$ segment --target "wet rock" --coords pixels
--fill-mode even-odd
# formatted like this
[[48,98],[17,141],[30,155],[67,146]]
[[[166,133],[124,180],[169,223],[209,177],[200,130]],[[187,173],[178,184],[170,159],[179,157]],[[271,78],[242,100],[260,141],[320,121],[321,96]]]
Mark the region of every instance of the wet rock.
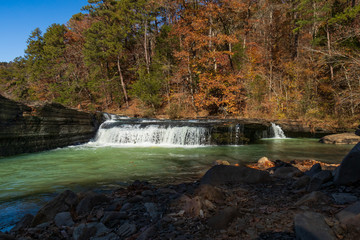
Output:
[[243,166],[239,167],[222,165],[217,165],[208,170],[205,175],[201,178],[200,183],[203,184],[217,185],[228,184],[234,184],[247,183],[252,184],[259,183],[263,183],[271,181],[271,177],[267,172],[254,169]]
[[47,222],[53,220],[57,213],[64,212],[68,211],[76,206],[78,199],[77,195],[73,192],[69,190],[67,190],[62,193],[49,202],[43,207],[39,210],[39,211],[35,216],[32,222],[31,226],[36,226],[42,223]]
[[110,231],[109,229],[105,227],[106,226],[101,223],[95,222],[91,222],[93,223],[81,224],[74,228],[73,237],[74,240],[85,240],[90,239],[93,237],[98,237],[103,236],[109,233]]
[[303,240],[308,240],[312,239],[316,240],[316,239],[320,240],[322,239],[333,240],[337,239],[331,229],[326,223],[324,218],[321,214],[313,212],[304,212],[306,213],[297,214],[294,219],[294,226],[296,235],[296,239]]
[[137,229],[135,224],[132,224],[127,222],[123,224],[118,228],[117,233],[120,237],[125,238],[131,236],[136,233]]
[[202,184],[195,190],[195,194],[203,199],[206,199],[212,202],[221,203],[224,201],[224,195],[222,191],[215,187],[211,185],[207,184]]
[[153,221],[154,221],[159,218],[160,215],[158,207],[155,203],[145,203],[144,205],[148,214],[149,214],[152,220]]
[[332,196],[335,202],[335,203],[339,204],[343,204],[355,202],[357,201],[357,197],[349,193],[333,193]]
[[328,202],[329,201],[329,197],[323,193],[318,191],[314,191],[304,196],[298,201],[295,204],[295,206],[307,205],[316,204],[323,204]]
[[124,212],[117,212],[113,211],[111,212],[106,212],[105,211],[104,216],[101,220],[102,223],[106,226],[110,228],[112,228],[117,225],[123,220],[128,218],[128,215]]
[[305,188],[309,183],[311,178],[309,176],[305,175],[302,176],[297,180],[293,183],[291,187],[294,189],[298,190],[299,189]]
[[238,211],[236,208],[232,207],[228,207],[223,210],[220,211],[215,215],[208,220],[208,225],[210,228],[219,230],[220,229],[226,229],[234,219],[234,218],[238,216]]
[[71,212],[61,212],[63,213],[59,213],[55,216],[54,220],[57,227],[67,226],[70,227],[74,226],[74,222],[70,213]]
[[298,177],[304,174],[297,168],[292,166],[286,166],[284,167],[280,167],[275,169],[273,176],[273,177],[282,178],[289,178]]
[[[339,212],[336,216],[339,221],[344,224],[347,224],[355,219],[357,220],[360,220],[360,205],[360,201],[357,202],[351,205]],[[359,221],[359,225],[360,223],[360,221]]]
[[16,225],[15,227],[11,229],[11,232],[16,232],[21,231],[31,226],[32,220],[33,222],[34,216],[31,214],[26,214]]
[[320,140],[321,143],[330,144],[358,144],[356,143],[360,142],[360,137],[358,136],[354,133],[341,133],[339,134],[334,134],[325,136],[322,138]]
[[110,198],[103,194],[101,194],[90,192],[81,200],[76,208],[76,211],[77,215],[81,216],[82,215],[90,212],[93,208],[95,206],[110,202]]
[[309,176],[312,177],[316,174],[322,171],[322,168],[320,163],[317,163],[313,165],[310,170],[306,171],[304,174]]
[[360,181],[360,160],[359,162],[360,156],[360,143],[358,143],[345,157],[342,161],[340,165],[335,172],[334,181],[335,184],[342,185],[347,185],[358,182]]
[[273,167],[275,167],[275,163],[274,163],[271,161],[266,157],[264,157],[260,158],[257,162],[257,166],[261,169],[267,169]]

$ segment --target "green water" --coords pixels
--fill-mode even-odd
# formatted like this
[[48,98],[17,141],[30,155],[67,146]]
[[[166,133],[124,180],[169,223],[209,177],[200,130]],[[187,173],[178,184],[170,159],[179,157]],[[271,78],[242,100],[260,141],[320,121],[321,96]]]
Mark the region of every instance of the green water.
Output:
[[313,159],[331,163],[340,163],[342,159],[353,146],[345,145],[340,146],[319,144],[316,139],[269,139],[260,141],[256,144],[241,146],[211,146],[191,148],[132,147],[98,147],[87,145],[66,148],[32,154],[27,154],[6,158],[0,158],[0,230],[9,229],[10,225],[25,213],[33,213],[43,204],[57,192],[67,189],[78,191],[100,188],[111,189],[136,180],[146,180],[155,184],[169,184],[196,180],[210,167],[215,160],[226,160],[233,164],[241,162],[253,162],[265,155],[272,160]]

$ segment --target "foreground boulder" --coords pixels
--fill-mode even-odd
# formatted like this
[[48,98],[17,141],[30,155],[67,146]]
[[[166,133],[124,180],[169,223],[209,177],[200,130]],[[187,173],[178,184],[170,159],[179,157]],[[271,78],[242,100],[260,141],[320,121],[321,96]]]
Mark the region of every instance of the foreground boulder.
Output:
[[339,167],[336,169],[334,179],[334,183],[340,185],[347,185],[355,183],[360,181],[360,143],[358,143],[345,157],[342,161]]
[[221,165],[217,165],[208,170],[205,175],[201,178],[200,183],[202,184],[219,185],[228,184],[232,184],[249,183],[247,184],[263,183],[271,181],[271,178],[268,172],[263,171],[243,166],[238,167],[234,166]]
[[333,240],[337,239],[329,226],[326,224],[324,216],[321,214],[313,212],[304,212],[306,213],[297,214],[294,219],[294,226],[296,234],[296,239],[303,240],[311,240],[309,239],[318,240],[325,239],[329,240]]
[[57,214],[63,212],[67,212],[74,208],[78,202],[78,198],[76,194],[69,190],[67,190],[62,193],[49,202],[43,207],[41,208],[34,218],[31,225],[36,226],[42,223],[49,222],[47,221],[52,221]]
[[321,143],[330,144],[358,144],[356,143],[360,142],[360,136],[355,135],[355,133],[341,133],[339,134],[334,134],[325,136],[322,138],[320,140]]

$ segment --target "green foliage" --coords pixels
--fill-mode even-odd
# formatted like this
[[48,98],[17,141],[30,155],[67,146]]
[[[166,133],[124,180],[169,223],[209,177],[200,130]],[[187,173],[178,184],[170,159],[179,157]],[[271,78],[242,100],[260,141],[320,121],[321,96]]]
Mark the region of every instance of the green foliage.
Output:
[[143,68],[138,71],[138,80],[130,86],[132,87],[131,94],[136,97],[143,102],[143,103],[156,109],[159,108],[162,102],[161,92],[163,85],[164,81],[160,74],[157,71],[147,74],[144,68]]

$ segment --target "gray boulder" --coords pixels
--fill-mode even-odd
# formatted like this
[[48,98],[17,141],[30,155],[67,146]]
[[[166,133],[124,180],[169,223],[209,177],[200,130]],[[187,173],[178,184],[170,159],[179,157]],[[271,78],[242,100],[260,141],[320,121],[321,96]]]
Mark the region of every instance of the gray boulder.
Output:
[[67,226],[70,227],[74,226],[74,222],[70,213],[71,212],[62,212],[60,213],[59,213],[55,216],[54,221],[57,227]]
[[282,178],[290,178],[302,176],[303,174],[298,168],[291,166],[283,166],[285,167],[280,167],[275,169],[275,171],[273,175],[273,177]]
[[358,143],[345,157],[342,161],[340,165],[335,172],[334,181],[335,184],[340,185],[347,185],[355,183],[360,181],[360,143]]
[[271,177],[267,172],[243,166],[238,167],[234,166],[221,165],[217,165],[208,170],[205,174],[200,181],[201,184],[220,185],[227,184],[232,184],[249,183],[247,184],[263,183],[271,181]]
[[78,202],[78,198],[76,194],[69,190],[67,190],[62,193],[49,202],[39,210],[39,211],[35,216],[32,222],[31,226],[36,226],[42,223],[48,222],[53,220],[57,213],[70,211],[70,209],[75,207]]
[[325,136],[322,138],[320,140],[321,143],[330,144],[358,144],[356,143],[360,142],[360,137],[353,133],[342,133],[338,134],[334,134]]
[[110,202],[110,198],[103,194],[101,194],[90,192],[81,200],[76,208],[76,213],[80,216],[84,214],[89,213],[93,208],[93,207],[101,204]]
[[296,239],[301,240],[333,240],[337,239],[334,234],[330,227],[326,224],[324,216],[318,213],[312,212],[306,212],[299,214],[295,215],[294,222],[294,226],[296,235]]
[[73,239],[76,240],[83,240],[92,239],[92,237],[99,237],[107,235],[109,232],[110,234],[110,230],[107,228],[101,223],[96,222],[92,222],[92,223],[85,224],[81,224],[74,228],[73,235]]

